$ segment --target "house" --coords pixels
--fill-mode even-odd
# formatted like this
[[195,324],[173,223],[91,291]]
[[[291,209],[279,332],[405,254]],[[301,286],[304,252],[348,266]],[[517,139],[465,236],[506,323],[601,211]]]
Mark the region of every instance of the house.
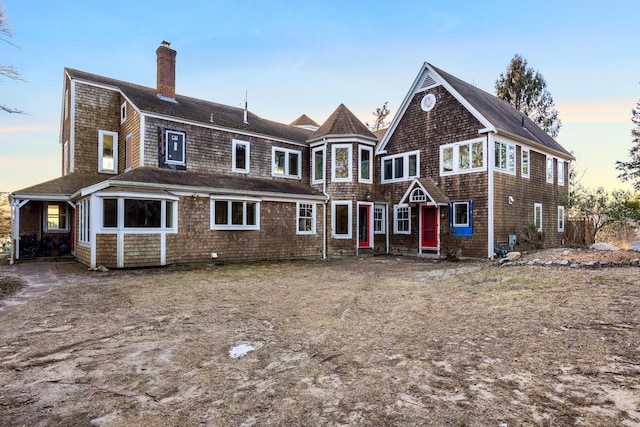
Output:
[[60,136],[62,177],[12,193],[13,260],[42,256],[70,255],[87,266],[128,267],[157,266],[180,262],[301,257],[320,258],[381,253],[397,253],[440,256],[450,234],[459,241],[462,256],[492,258],[496,249],[525,226],[534,223],[546,234],[548,244],[559,245],[563,237],[564,215],[561,200],[566,191],[567,168],[572,156],[523,115],[501,101],[428,64],[424,64],[388,130],[374,134],[342,103],[321,126],[304,114],[289,125],[266,120],[247,110],[175,94],[176,52],[164,41],[157,50],[157,86],[150,88],[68,68],[64,70]]

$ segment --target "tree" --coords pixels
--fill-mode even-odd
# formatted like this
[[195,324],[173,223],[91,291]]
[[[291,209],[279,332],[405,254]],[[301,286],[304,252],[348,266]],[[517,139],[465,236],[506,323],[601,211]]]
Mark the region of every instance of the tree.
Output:
[[521,111],[552,137],[557,136],[562,125],[552,97],[546,88],[546,81],[540,73],[527,66],[527,60],[518,54],[515,54],[508,67],[506,72],[501,74],[495,85],[497,97],[502,99]]
[[[9,41],[9,38],[13,37],[13,34],[8,27],[7,20],[2,5],[0,5],[0,40],[14,47],[17,46]],[[20,81],[25,81],[16,69],[16,68],[10,65],[0,65],[0,75],[13,80]],[[23,111],[0,104],[0,110],[10,113],[24,114]]]
[[636,105],[636,109],[632,109],[632,116],[631,120],[635,127],[632,130],[632,146],[629,152],[629,157],[632,159],[627,162],[616,161],[616,168],[622,173],[617,177],[624,182],[631,181],[635,191],[640,191],[640,99]]
[[385,118],[389,115],[390,111],[388,107],[388,100],[383,105],[383,106],[378,108],[372,113],[376,118],[373,125],[365,124],[374,131],[381,129],[385,126]]

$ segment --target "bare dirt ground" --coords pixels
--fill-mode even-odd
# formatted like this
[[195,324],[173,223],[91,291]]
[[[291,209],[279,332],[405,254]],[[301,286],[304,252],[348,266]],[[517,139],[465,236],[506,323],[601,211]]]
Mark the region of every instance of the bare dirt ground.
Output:
[[[550,266],[500,267],[488,262],[444,263],[405,257],[376,257],[324,262],[278,262],[90,273],[78,266],[63,271],[75,284],[62,286],[33,299],[0,318],[0,424],[16,426],[434,426],[640,426],[640,267],[622,267],[591,269]],[[251,346],[254,350],[233,359],[230,352]]]

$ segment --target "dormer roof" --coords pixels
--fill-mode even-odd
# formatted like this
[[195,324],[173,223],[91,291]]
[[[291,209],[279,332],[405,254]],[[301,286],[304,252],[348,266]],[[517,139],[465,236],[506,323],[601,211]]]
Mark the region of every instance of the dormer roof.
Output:
[[342,103],[338,107],[320,127],[314,132],[309,141],[310,142],[331,136],[356,136],[375,141],[377,140],[376,136]]

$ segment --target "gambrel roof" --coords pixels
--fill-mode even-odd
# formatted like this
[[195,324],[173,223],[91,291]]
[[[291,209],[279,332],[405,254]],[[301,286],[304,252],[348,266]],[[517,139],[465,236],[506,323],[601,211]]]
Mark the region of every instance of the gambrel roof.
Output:
[[441,84],[468,110],[485,126],[487,131],[491,131],[504,136],[522,141],[568,160],[573,160],[574,156],[564,148],[523,113],[504,101],[430,64],[425,62],[405,98],[388,131],[379,144],[378,152],[382,151],[416,92]]
[[250,112],[247,115],[247,122],[244,121],[244,109],[176,94],[174,102],[160,99],[155,88],[150,88],[65,67],[65,72],[73,80],[102,85],[118,90],[137,108],[142,112],[178,119],[201,123],[210,126],[215,126],[227,129],[243,131],[295,142],[304,143],[313,132],[302,128],[264,119]]
[[325,137],[334,136],[358,136],[375,141],[378,139],[344,104],[340,104],[336,110],[329,116],[322,126],[315,131],[309,141],[317,140]]

